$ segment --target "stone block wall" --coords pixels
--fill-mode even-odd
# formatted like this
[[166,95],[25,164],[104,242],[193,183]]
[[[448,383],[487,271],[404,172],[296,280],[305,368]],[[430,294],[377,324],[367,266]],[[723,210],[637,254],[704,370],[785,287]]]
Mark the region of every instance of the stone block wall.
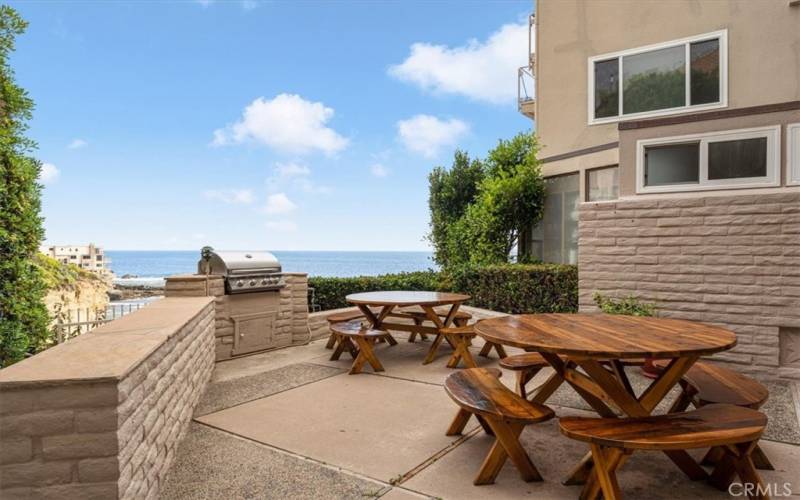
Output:
[[0,371],[0,497],[4,499],[23,498],[65,498],[74,499],[157,498],[159,489],[213,369],[213,332],[214,310],[210,299],[198,298],[159,300],[138,311]]
[[767,379],[776,377],[800,379],[800,190],[775,194],[643,199],[581,204],[579,215],[579,271],[580,307],[582,311],[597,310],[591,297],[595,291],[614,296],[634,295],[642,300],[656,302],[660,316],[702,321],[730,328],[738,334],[738,345],[731,351],[718,354],[715,359],[736,364],[736,369]]

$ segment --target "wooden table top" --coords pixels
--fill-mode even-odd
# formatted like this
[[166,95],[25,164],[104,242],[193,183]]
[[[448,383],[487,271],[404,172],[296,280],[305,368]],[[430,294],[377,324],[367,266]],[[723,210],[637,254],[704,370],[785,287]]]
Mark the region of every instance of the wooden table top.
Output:
[[476,333],[490,341],[534,351],[561,354],[577,358],[620,359],[645,357],[658,358],[673,358],[693,355],[702,356],[728,350],[736,345],[736,335],[729,330],[701,323],[673,319],[600,314],[532,314],[508,316],[480,321],[475,326]]
[[470,296],[461,294],[424,291],[376,291],[351,294],[346,296],[347,301],[354,304],[359,304],[379,306],[401,306],[414,305],[433,306],[460,303],[470,299]]

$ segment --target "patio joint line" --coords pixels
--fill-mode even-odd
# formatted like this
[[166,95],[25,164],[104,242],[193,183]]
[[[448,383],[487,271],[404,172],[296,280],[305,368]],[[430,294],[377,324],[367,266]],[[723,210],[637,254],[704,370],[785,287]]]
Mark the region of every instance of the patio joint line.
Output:
[[270,444],[261,442],[249,437],[241,435],[205,422],[195,421],[195,423],[202,425],[214,430],[227,434],[236,438],[260,445],[278,453],[322,466],[327,469],[343,473],[367,481],[378,483],[385,487],[378,491],[381,497],[386,493],[382,491],[387,487],[391,489],[394,485],[384,480],[379,479],[339,466],[310,457]]
[[[198,418],[204,417],[246,404],[262,399],[265,399],[279,394],[324,380],[332,377],[341,375],[347,371],[335,367],[323,365],[315,365],[318,366],[325,366],[334,369],[339,370],[339,373],[332,374],[318,379],[313,380],[285,389],[249,400],[237,403],[225,408],[201,415],[193,416],[192,419],[194,422]],[[304,362],[300,362],[285,366],[289,366],[305,364],[311,364]],[[256,376],[267,372],[261,372],[261,373],[249,376]],[[279,367],[278,370],[285,367]]]
[[474,428],[461,436],[461,437],[444,448],[438,451],[428,458],[404,474],[396,481],[391,484],[398,486],[415,476],[425,469],[430,466],[481,431],[482,427],[478,425]]

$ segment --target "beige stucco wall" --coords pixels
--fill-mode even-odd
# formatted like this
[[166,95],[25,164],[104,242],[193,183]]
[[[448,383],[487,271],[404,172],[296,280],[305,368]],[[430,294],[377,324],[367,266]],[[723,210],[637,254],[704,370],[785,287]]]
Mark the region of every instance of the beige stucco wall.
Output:
[[[681,0],[640,1],[636,0],[607,0],[594,2],[579,0],[538,0],[537,5],[537,44],[536,48],[537,110],[536,128],[544,148],[541,155],[545,157],[616,141],[618,137],[617,123],[589,126],[587,112],[587,59],[592,56],[724,29],[728,29],[729,79],[729,95],[728,108],[735,108],[800,100],[800,7],[790,7],[787,0],[725,0],[715,1]],[[544,171],[547,176],[556,165],[546,165]]]
[[[637,141],[644,139],[668,137],[701,133],[781,125],[781,186],[785,186],[787,177],[787,157],[788,145],[786,129],[787,124],[800,122],[800,110],[793,110],[784,112],[772,113],[672,125],[620,131],[619,157],[620,161],[620,197],[635,196],[636,184],[636,157]],[[679,195],[691,197],[726,194],[732,194],[738,192],[744,194],[753,194],[753,189],[722,190],[716,189],[712,191],[696,191],[683,193]],[[760,192],[769,192],[771,189],[761,189]],[[774,188],[770,191],[780,190],[786,188]],[[788,188],[800,190],[800,186]],[[666,196],[677,196],[673,193]]]

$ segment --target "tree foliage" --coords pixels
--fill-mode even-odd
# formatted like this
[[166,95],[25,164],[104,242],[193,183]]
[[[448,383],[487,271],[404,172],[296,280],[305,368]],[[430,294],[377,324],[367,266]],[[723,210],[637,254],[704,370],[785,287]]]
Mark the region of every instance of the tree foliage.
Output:
[[478,187],[485,176],[483,163],[477,159],[471,160],[466,152],[457,150],[454,155],[453,163],[450,169],[439,166],[435,167],[429,175],[429,205],[431,217],[430,226],[431,230],[428,237],[434,248],[434,260],[442,266],[449,261],[451,251],[448,247],[448,232],[450,227],[463,216],[467,209],[474,201],[478,193]]
[[38,182],[41,164],[30,155],[36,145],[24,135],[34,104],[25,91],[16,84],[8,59],[15,46],[15,39],[25,31],[27,24],[10,6],[0,6],[0,365],[5,366],[21,359],[27,352],[36,350],[46,344],[48,316],[42,299],[47,289],[35,261],[39,245],[43,238],[42,220],[40,216],[40,186]]
[[[536,157],[538,145],[532,133],[521,133],[509,140],[501,140],[483,162],[475,160],[470,163],[464,153],[457,152],[452,168],[448,171],[438,167],[430,176],[431,240],[435,249],[435,260],[445,268],[467,264],[495,264],[507,262],[510,254],[523,230],[541,219],[545,193],[544,184]],[[443,196],[442,192],[452,194],[448,197]]]

